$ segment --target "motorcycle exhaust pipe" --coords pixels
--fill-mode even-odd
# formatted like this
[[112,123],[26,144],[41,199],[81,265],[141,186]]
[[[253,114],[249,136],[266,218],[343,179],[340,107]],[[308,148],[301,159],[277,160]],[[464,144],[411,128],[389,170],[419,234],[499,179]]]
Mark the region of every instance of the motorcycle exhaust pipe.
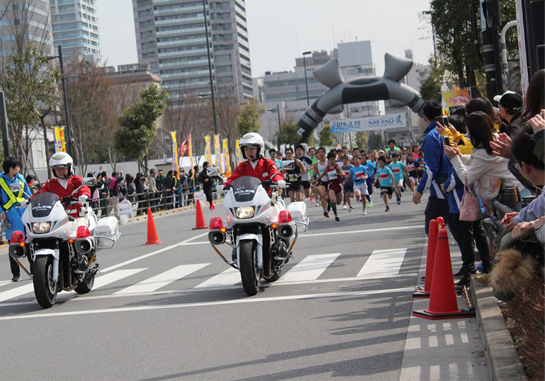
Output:
[[88,238],[81,238],[76,240],[74,244],[75,246],[76,251],[81,254],[87,254],[93,250],[94,248],[94,242],[92,239]]
[[212,245],[219,245],[225,243],[226,239],[226,234],[220,231],[210,231],[208,235],[209,240]]
[[12,258],[17,259],[19,259],[25,256],[26,252],[26,246],[21,246],[17,243],[18,244],[10,244],[9,247],[9,254]]
[[279,237],[283,239],[290,239],[294,234],[294,229],[292,225],[290,224],[280,224],[277,229]]

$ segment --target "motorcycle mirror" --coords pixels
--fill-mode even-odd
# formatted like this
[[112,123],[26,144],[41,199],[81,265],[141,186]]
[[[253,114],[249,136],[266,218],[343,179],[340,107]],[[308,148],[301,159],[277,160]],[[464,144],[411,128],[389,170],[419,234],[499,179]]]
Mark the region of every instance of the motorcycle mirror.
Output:
[[207,170],[210,174],[219,175],[219,173],[218,168],[214,167],[208,167]]
[[283,161],[282,162],[282,169],[291,170],[295,169],[295,161],[293,160],[285,160]]
[[83,184],[88,186],[92,186],[96,184],[96,178],[94,177],[84,177],[82,181]]

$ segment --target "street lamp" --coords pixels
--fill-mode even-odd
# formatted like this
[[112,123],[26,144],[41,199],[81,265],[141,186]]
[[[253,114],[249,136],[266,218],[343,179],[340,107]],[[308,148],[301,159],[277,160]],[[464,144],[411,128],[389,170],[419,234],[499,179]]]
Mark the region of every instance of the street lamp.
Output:
[[205,29],[206,36],[207,52],[208,60],[209,74],[211,94],[212,103],[213,117],[215,134],[218,135],[218,130],[216,112],[215,101],[214,88],[212,71],[212,67],[210,51],[210,45],[209,41],[207,21],[206,12],[206,0],[203,0],[203,9]]
[[52,56],[47,58],[54,59],[58,58],[59,60],[61,75],[61,80],[63,92],[64,106],[65,115],[66,121],[66,126],[67,148],[68,154],[72,156],[72,145],[70,129],[70,121],[68,105],[66,85],[66,79],[64,71],[63,56],[62,51],[62,47],[60,44],[58,47],[58,56]]
[[306,59],[306,55],[309,55],[313,53],[311,51],[307,51],[302,53],[303,57],[304,68],[305,80],[306,91],[307,105],[308,107],[310,104],[309,99],[308,80],[307,76]]
[[[436,45],[436,41],[435,32],[432,24],[432,37],[434,53],[434,67],[437,67],[437,58]],[[429,11],[423,11],[422,14],[432,16],[432,11],[428,10]]]

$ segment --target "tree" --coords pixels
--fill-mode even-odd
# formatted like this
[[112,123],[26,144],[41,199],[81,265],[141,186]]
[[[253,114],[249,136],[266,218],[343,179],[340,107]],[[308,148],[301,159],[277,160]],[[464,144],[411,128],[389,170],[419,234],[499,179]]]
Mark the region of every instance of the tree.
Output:
[[420,90],[421,95],[424,100],[429,101],[435,100],[436,101],[441,102],[441,89],[443,81],[444,70],[436,66],[432,65],[432,68],[429,75],[422,84]]
[[383,143],[382,134],[380,133],[371,133],[368,139],[368,143],[369,149],[373,150],[377,150],[383,148]]
[[281,124],[281,131],[277,131],[275,134],[275,138],[277,143],[281,143],[283,145],[288,145],[293,146],[297,144],[300,140],[300,135],[298,135],[298,129],[299,129],[294,121],[286,121]]
[[239,136],[243,136],[245,134],[249,132],[259,132],[261,128],[261,116],[266,110],[265,106],[258,103],[255,98],[251,98],[242,108],[238,125],[238,132]]
[[366,147],[368,139],[367,135],[366,135],[365,131],[360,131],[356,133],[356,144],[360,151],[364,151]]
[[333,138],[330,125],[325,125],[319,133],[319,145],[322,146],[327,147],[332,146],[333,142]]
[[147,172],[148,166],[148,151],[154,141],[156,134],[156,123],[159,117],[161,117],[167,108],[166,99],[168,95],[166,91],[156,86],[150,86],[150,88],[142,90],[140,94],[142,101],[135,103],[123,112],[118,120],[121,127],[115,134],[115,149],[125,156],[138,161],[143,170]]

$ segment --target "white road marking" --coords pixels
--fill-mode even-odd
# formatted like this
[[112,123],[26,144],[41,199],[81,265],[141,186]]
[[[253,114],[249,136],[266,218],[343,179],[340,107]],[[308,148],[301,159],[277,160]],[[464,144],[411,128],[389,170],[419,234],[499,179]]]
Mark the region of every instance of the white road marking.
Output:
[[100,271],[103,273],[108,272],[124,266],[150,257],[164,252],[189,243],[196,239],[203,237],[208,235],[208,232],[195,236],[183,241],[178,243],[161,249],[141,256],[109,267]]
[[212,287],[219,288],[233,286],[241,282],[241,278],[239,270],[233,268],[229,268],[221,273],[196,286],[195,288],[208,288]]
[[373,275],[398,274],[407,250],[405,247],[400,249],[378,250],[373,251],[373,252],[360,271],[357,276],[360,277],[362,276]]
[[93,290],[95,290],[110,284],[117,281],[128,277],[138,273],[142,271],[147,270],[145,267],[141,269],[132,269],[120,270],[113,272],[109,274],[103,275],[96,278],[94,283]]
[[0,302],[3,302],[32,292],[34,291],[34,287],[32,281],[31,283],[0,293]]
[[308,281],[317,279],[340,254],[341,253],[335,253],[331,254],[309,255],[306,257],[274,283],[284,283],[292,281]]
[[160,305],[133,307],[126,307],[80,311],[40,313],[31,315],[24,315],[0,317],[0,321],[33,319],[70,316],[103,314],[112,313],[134,312],[156,310],[163,310],[213,306],[243,304],[256,303],[267,303],[281,301],[308,300],[324,298],[350,297],[383,294],[405,294],[414,291],[414,287],[405,287],[405,288],[358,291],[339,292],[316,294],[309,294],[274,297],[257,297],[223,301],[206,302],[164,305]]
[[13,283],[9,280],[5,281],[0,281],[0,287],[4,286],[8,284]]
[[165,286],[197,271],[211,264],[209,263],[200,263],[202,264],[181,265],[176,267],[150,278],[131,286],[117,292],[115,294],[119,295],[136,294],[148,293],[153,292]]

